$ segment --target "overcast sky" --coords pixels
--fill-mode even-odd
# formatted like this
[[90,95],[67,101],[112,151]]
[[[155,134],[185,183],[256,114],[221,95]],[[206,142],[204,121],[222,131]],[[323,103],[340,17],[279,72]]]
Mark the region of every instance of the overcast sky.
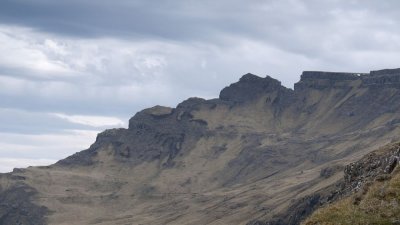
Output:
[[282,81],[285,86],[292,87],[303,70],[318,70],[364,72],[376,69],[400,67],[400,0],[373,1],[329,0],[325,1],[313,0],[304,1],[288,0],[271,1],[265,0],[202,0],[168,0],[162,1],[134,0],[66,0],[62,1],[46,0],[1,0],[0,5],[0,172],[10,171],[14,167],[50,164],[75,152],[89,147],[98,132],[110,127],[127,127],[127,120],[141,109],[155,105],[174,106],[181,101],[192,96],[215,99],[223,87],[238,80],[243,74],[250,72],[263,77],[269,75]]

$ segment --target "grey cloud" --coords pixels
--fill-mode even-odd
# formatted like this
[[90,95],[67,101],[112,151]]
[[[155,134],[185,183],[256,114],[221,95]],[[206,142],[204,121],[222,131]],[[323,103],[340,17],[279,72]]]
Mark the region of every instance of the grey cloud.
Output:
[[[195,39],[206,40],[221,33],[250,37],[257,34],[264,36],[276,32],[291,30],[295,26],[304,23],[317,25],[332,19],[328,11],[334,9],[364,9],[365,2],[377,2],[375,1],[353,1],[353,5],[344,1],[256,1],[244,2],[239,0],[205,1],[147,1],[143,0],[129,1],[111,1],[101,0],[97,1],[79,0],[63,1],[35,0],[5,0],[1,2],[0,15],[0,20],[4,23],[23,25],[44,31],[75,36],[85,36],[89,37],[104,36],[126,36],[139,38],[163,38],[176,40]],[[372,10],[380,10],[373,3]]]
[[282,19],[281,14],[291,10],[291,4],[281,4],[269,11],[259,10],[260,6],[266,5],[260,1],[247,2],[244,5],[242,1],[125,1],[80,1],[74,0],[70,1],[26,0],[6,0],[1,3],[0,14],[0,20],[4,23],[21,25],[35,28],[42,31],[65,35],[69,35],[81,37],[115,36],[141,39],[152,38],[180,40],[214,40],[223,33],[249,36],[267,31],[271,25],[287,27],[291,22],[290,18]]
[[68,1],[58,2],[43,0],[33,1],[29,1],[3,1],[0,11],[0,18],[3,22],[33,27],[43,31],[78,36],[85,36],[89,37],[98,36],[133,36],[138,38],[142,38],[150,36],[165,38],[178,38],[178,33],[181,38],[188,37],[193,38],[208,30],[197,14],[191,15],[190,14],[182,15],[181,11],[187,3],[182,4],[172,1],[119,1],[115,2],[100,0],[102,1]]
[[[205,1],[147,1],[143,0],[129,1],[110,1],[102,0],[96,1],[80,0],[63,1],[35,0],[6,0],[1,3],[0,12],[0,21],[5,24],[15,24],[34,28],[40,31],[61,35],[89,38],[110,37],[131,40],[171,40],[179,42],[201,42],[221,46],[226,45],[231,46],[236,44],[236,38],[251,39],[271,44],[287,51],[313,58],[327,57],[329,51],[333,51],[338,47],[344,47],[359,46],[358,50],[369,46],[373,46],[385,48],[373,34],[377,30],[391,29],[393,33],[399,25],[400,17],[398,11],[399,5],[398,1],[387,1],[383,3],[371,0],[363,1],[359,0],[351,1],[338,0],[326,1],[304,1],[300,0],[274,1],[250,1],[244,2],[239,0]],[[366,37],[365,44],[353,45],[361,37]],[[336,38],[341,35],[345,40]],[[338,23],[342,19],[346,24]]]

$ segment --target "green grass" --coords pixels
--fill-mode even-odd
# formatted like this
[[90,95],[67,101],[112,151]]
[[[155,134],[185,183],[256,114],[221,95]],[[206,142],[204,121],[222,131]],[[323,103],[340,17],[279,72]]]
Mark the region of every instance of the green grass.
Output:
[[[380,182],[376,181],[372,184],[364,194],[358,193],[320,209],[313,213],[307,220],[302,223],[304,225],[388,225],[399,224],[393,222],[398,221],[400,224],[400,172],[398,168],[392,173],[392,179]],[[355,198],[361,198],[361,201],[355,201]]]

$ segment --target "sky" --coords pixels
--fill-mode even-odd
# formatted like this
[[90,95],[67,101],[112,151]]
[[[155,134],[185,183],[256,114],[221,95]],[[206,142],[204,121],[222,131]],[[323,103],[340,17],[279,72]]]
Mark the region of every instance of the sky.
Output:
[[287,87],[292,88],[303,70],[362,72],[379,69],[400,67],[400,1],[394,0],[377,1],[365,0],[279,0],[274,1],[266,0],[161,0],[157,1],[139,0],[59,0],[1,0],[0,5],[0,172],[9,172],[15,167],[25,167],[29,165],[46,165],[89,147],[94,141],[97,133],[107,128],[127,127],[127,120],[138,111],[156,105],[175,106],[181,101],[194,96],[210,99],[218,97],[219,91],[248,72],[264,77],[269,75],[279,80]]

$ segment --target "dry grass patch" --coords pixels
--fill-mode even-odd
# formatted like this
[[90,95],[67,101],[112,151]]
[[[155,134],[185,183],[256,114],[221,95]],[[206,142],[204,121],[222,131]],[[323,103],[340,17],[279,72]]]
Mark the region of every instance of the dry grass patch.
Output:
[[[382,181],[377,181],[372,185],[371,185],[366,193],[361,195],[357,194],[346,198],[318,210],[308,219],[302,225],[387,225],[400,224],[400,172],[398,167],[390,180]],[[357,200],[354,198],[360,198]]]

